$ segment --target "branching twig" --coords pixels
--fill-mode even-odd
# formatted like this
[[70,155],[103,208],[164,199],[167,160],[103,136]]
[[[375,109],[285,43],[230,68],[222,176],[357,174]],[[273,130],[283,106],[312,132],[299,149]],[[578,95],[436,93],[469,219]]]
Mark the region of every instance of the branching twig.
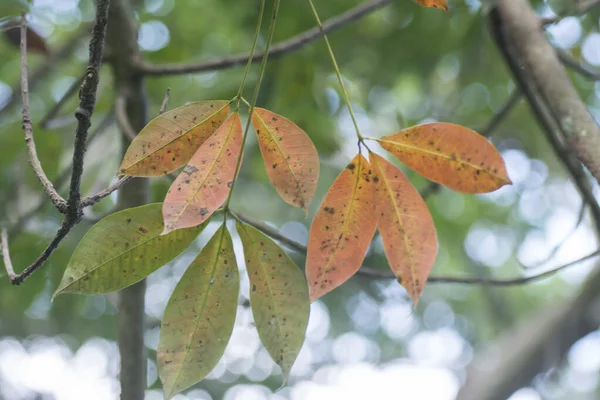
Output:
[[[21,283],[44,263],[54,251],[73,226],[80,221],[82,213],[80,186],[83,169],[83,160],[86,148],[86,143],[92,115],[95,106],[96,94],[99,78],[99,69],[102,59],[108,12],[110,0],[98,0],[96,4],[96,18],[90,42],[89,61],[84,80],[80,92],[80,104],[75,113],[78,123],[76,131],[69,198],[66,202],[66,207],[59,208],[65,215],[62,225],[51,242],[38,258],[21,273],[10,278],[12,284],[17,285]],[[23,82],[24,105],[23,122],[26,138],[29,130],[31,140],[27,141],[28,145],[33,142],[31,123],[28,112],[27,89],[27,78]],[[22,39],[21,46],[22,62],[24,59],[26,64],[26,47],[25,36],[26,32],[25,15],[23,15],[21,30]],[[35,151],[31,159],[32,163],[37,159]],[[51,182],[44,176],[49,185],[53,188]],[[48,192],[49,197],[53,199],[52,195]],[[26,77],[26,66],[24,70]]]
[[[430,276],[427,281],[429,283],[446,283],[484,285],[489,286],[512,286],[525,284],[534,281],[549,277],[564,269],[600,255],[600,249],[579,259],[533,276],[503,279],[498,279],[475,277]],[[245,223],[254,227],[270,237],[281,242],[290,248],[303,254],[306,254],[307,250],[306,246],[283,235],[275,229],[238,213],[234,215]],[[395,275],[390,271],[388,271],[362,266],[356,274],[375,279],[396,279]]]
[[[151,64],[142,60],[138,61],[138,72],[147,75],[159,76],[202,72],[227,69],[244,65],[248,61],[249,53],[241,53],[208,61],[186,64],[175,64],[157,65]],[[334,31],[342,27],[363,17],[368,14],[393,2],[395,0],[372,0],[335,17],[330,18],[323,23],[323,28],[326,33]],[[272,59],[289,53],[298,50],[304,46],[317,40],[322,37],[319,27],[315,27],[297,35],[287,40],[272,45],[268,55]],[[256,52],[252,58],[252,62],[259,62],[262,58],[265,52]]]
[[25,139],[29,155],[29,162],[37,177],[42,184],[46,193],[56,208],[61,212],[65,212],[67,204],[64,198],[58,194],[53,185],[47,177],[42,167],[37,154],[33,132],[33,128],[29,111],[28,65],[27,64],[27,25],[25,12],[21,19],[21,40],[20,44],[21,54],[21,83],[22,105],[22,126],[24,131]]
[[93,195],[85,197],[81,200],[81,206],[84,207],[92,206],[122,187],[126,183],[135,177],[129,176],[125,176],[116,181],[116,182],[107,188]]

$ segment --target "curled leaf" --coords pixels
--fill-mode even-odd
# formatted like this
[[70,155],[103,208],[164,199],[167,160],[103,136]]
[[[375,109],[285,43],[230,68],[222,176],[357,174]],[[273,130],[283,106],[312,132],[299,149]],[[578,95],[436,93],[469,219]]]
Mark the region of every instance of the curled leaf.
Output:
[[273,241],[254,227],[237,222],[237,230],[243,245],[247,271],[250,279],[250,302],[257,330],[262,343],[276,363],[281,367],[285,384],[294,363],[303,344],[308,323],[310,307],[307,285],[303,274],[285,252]]
[[53,296],[65,293],[98,294],[119,290],[141,280],[180,254],[197,236],[205,226],[199,226],[191,229],[181,230],[162,237],[163,225],[161,211],[162,203],[155,203],[139,207],[127,209],[107,216],[90,228],[78,245],[70,259],[58,288]]
[[428,179],[446,186],[454,190],[465,193],[484,193],[493,191],[505,185],[510,184],[503,158],[496,148],[484,137],[469,129],[456,124],[446,123],[429,123],[412,127],[378,140],[382,147],[394,155],[403,163]]
[[307,210],[316,190],[319,172],[319,160],[316,148],[306,133],[291,121],[281,116],[263,108],[255,108],[252,116],[252,120],[257,136],[259,145],[265,164],[268,177],[282,199],[289,204],[302,209]]
[[309,286],[311,302],[315,300],[342,284],[357,272],[361,265],[375,230],[377,220],[375,211],[374,198],[374,185],[372,171],[368,161],[359,153],[353,159],[336,179],[326,195],[314,219],[310,229],[307,253],[306,274]]
[[169,398],[203,379],[216,365],[224,352],[233,330],[237,308],[239,292],[239,275],[230,234],[223,224],[190,265],[181,278],[167,304],[161,326],[157,355],[159,375],[163,384],[165,398]]
[[207,220],[217,208],[221,206],[228,196],[234,177],[237,160],[240,156],[242,141],[242,126],[238,113],[232,113],[213,135],[200,147],[171,186],[165,198],[163,205],[163,216],[165,224],[164,235],[174,230],[198,225]]
[[390,267],[400,282],[405,287],[416,308],[420,296],[436,258],[438,250],[436,233],[434,223],[427,206],[418,192],[402,172],[395,166],[376,154],[371,153],[371,164],[375,173],[376,188],[375,192],[378,227]]
[[196,151],[221,125],[229,112],[229,101],[203,101],[188,104],[167,112],[155,118],[146,125],[134,139],[127,150],[119,170],[119,175],[139,176],[144,177],[165,175],[176,170],[187,163]]

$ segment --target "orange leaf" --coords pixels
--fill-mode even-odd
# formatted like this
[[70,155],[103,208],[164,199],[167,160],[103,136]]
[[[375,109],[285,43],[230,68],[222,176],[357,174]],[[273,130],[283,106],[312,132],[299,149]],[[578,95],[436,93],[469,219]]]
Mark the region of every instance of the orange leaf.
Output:
[[449,15],[450,13],[447,4],[446,0],[414,0],[415,2],[416,3],[422,6],[426,7],[430,7],[442,9],[448,13]]
[[149,122],[134,139],[128,148],[119,171],[119,175],[140,176],[156,176],[165,175],[176,170],[187,163],[201,145],[221,126],[229,111],[229,101],[202,101],[188,104],[177,108],[161,115]]
[[325,197],[313,221],[310,230],[307,254],[306,274],[309,285],[311,302],[315,300],[339,286],[357,272],[361,265],[377,225],[374,201],[374,184],[369,162],[359,153],[353,159],[335,180]]
[[400,170],[395,166],[376,154],[370,153],[371,161],[375,175],[373,179],[377,182],[375,186],[375,194],[378,223],[378,229],[382,238],[385,252],[391,269],[405,288],[416,306],[419,298],[436,258],[438,249],[435,227],[430,213],[427,206],[418,192]]
[[454,190],[465,193],[484,193],[493,191],[503,186],[512,183],[508,177],[503,159],[499,152],[486,138],[471,130],[462,126],[449,123],[430,123],[412,127],[378,140],[382,147],[394,155],[405,164],[417,172],[429,179],[444,185]]
[[242,142],[242,127],[239,114],[236,112],[231,114],[221,126],[197,151],[171,186],[165,198],[162,209],[165,228],[163,234],[178,229],[199,225],[209,218],[214,212],[227,199],[234,176],[237,160],[240,155]]
[[259,145],[266,167],[268,177],[282,199],[289,204],[307,210],[316,190],[319,172],[319,161],[316,149],[308,135],[291,121],[266,109],[256,107],[251,118],[256,131]]

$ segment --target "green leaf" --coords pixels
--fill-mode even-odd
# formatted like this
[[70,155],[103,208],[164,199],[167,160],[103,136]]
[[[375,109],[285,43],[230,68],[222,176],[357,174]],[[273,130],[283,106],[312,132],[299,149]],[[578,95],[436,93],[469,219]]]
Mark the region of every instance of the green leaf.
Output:
[[76,248],[68,264],[54,297],[62,293],[100,294],[118,290],[138,282],[180,254],[197,236],[205,225],[188,229],[175,231],[168,235],[163,236],[162,203],[156,203],[117,212],[102,219],[87,232]]
[[163,386],[165,398],[169,398],[203,379],[216,365],[223,354],[233,330],[237,308],[239,292],[239,276],[231,236],[223,224],[188,268],[177,285],[167,305],[162,322],[157,356],[159,373]]
[[261,341],[275,362],[281,367],[285,383],[304,341],[309,318],[310,304],[307,284],[301,271],[281,248],[269,238],[254,227],[237,222],[237,230],[243,244],[247,270],[250,280],[250,302],[255,322]]

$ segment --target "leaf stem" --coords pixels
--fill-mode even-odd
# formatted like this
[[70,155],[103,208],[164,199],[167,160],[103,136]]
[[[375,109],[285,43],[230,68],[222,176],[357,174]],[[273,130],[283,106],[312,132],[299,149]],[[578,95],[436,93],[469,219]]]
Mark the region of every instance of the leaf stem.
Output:
[[354,126],[358,140],[359,152],[362,144],[368,149],[367,145],[364,142],[364,137],[361,135],[357,120],[352,107],[340,70],[331,46],[315,7],[312,0],[307,0],[310,6],[324,40],[338,80],[343,96]]
[[243,76],[238,92],[235,98],[236,100],[236,109],[240,108],[239,107],[240,101],[242,94],[248,75],[252,62],[253,56],[255,52],[256,46],[260,33],[266,1],[265,0],[261,0],[259,13],[258,20],[254,37],[252,46],[250,52],[250,54]]
[[252,100],[248,113],[248,117],[243,136],[243,139],[240,154],[237,160],[234,176],[229,194],[223,206],[224,215],[224,219],[226,219],[228,214],[230,201],[234,190],[241,164],[243,154],[253,112],[257,101],[260,88],[266,67],[268,57],[271,44],[272,44],[277,16],[279,10],[280,0],[274,0],[273,9],[264,55],[261,62],[259,73]]

